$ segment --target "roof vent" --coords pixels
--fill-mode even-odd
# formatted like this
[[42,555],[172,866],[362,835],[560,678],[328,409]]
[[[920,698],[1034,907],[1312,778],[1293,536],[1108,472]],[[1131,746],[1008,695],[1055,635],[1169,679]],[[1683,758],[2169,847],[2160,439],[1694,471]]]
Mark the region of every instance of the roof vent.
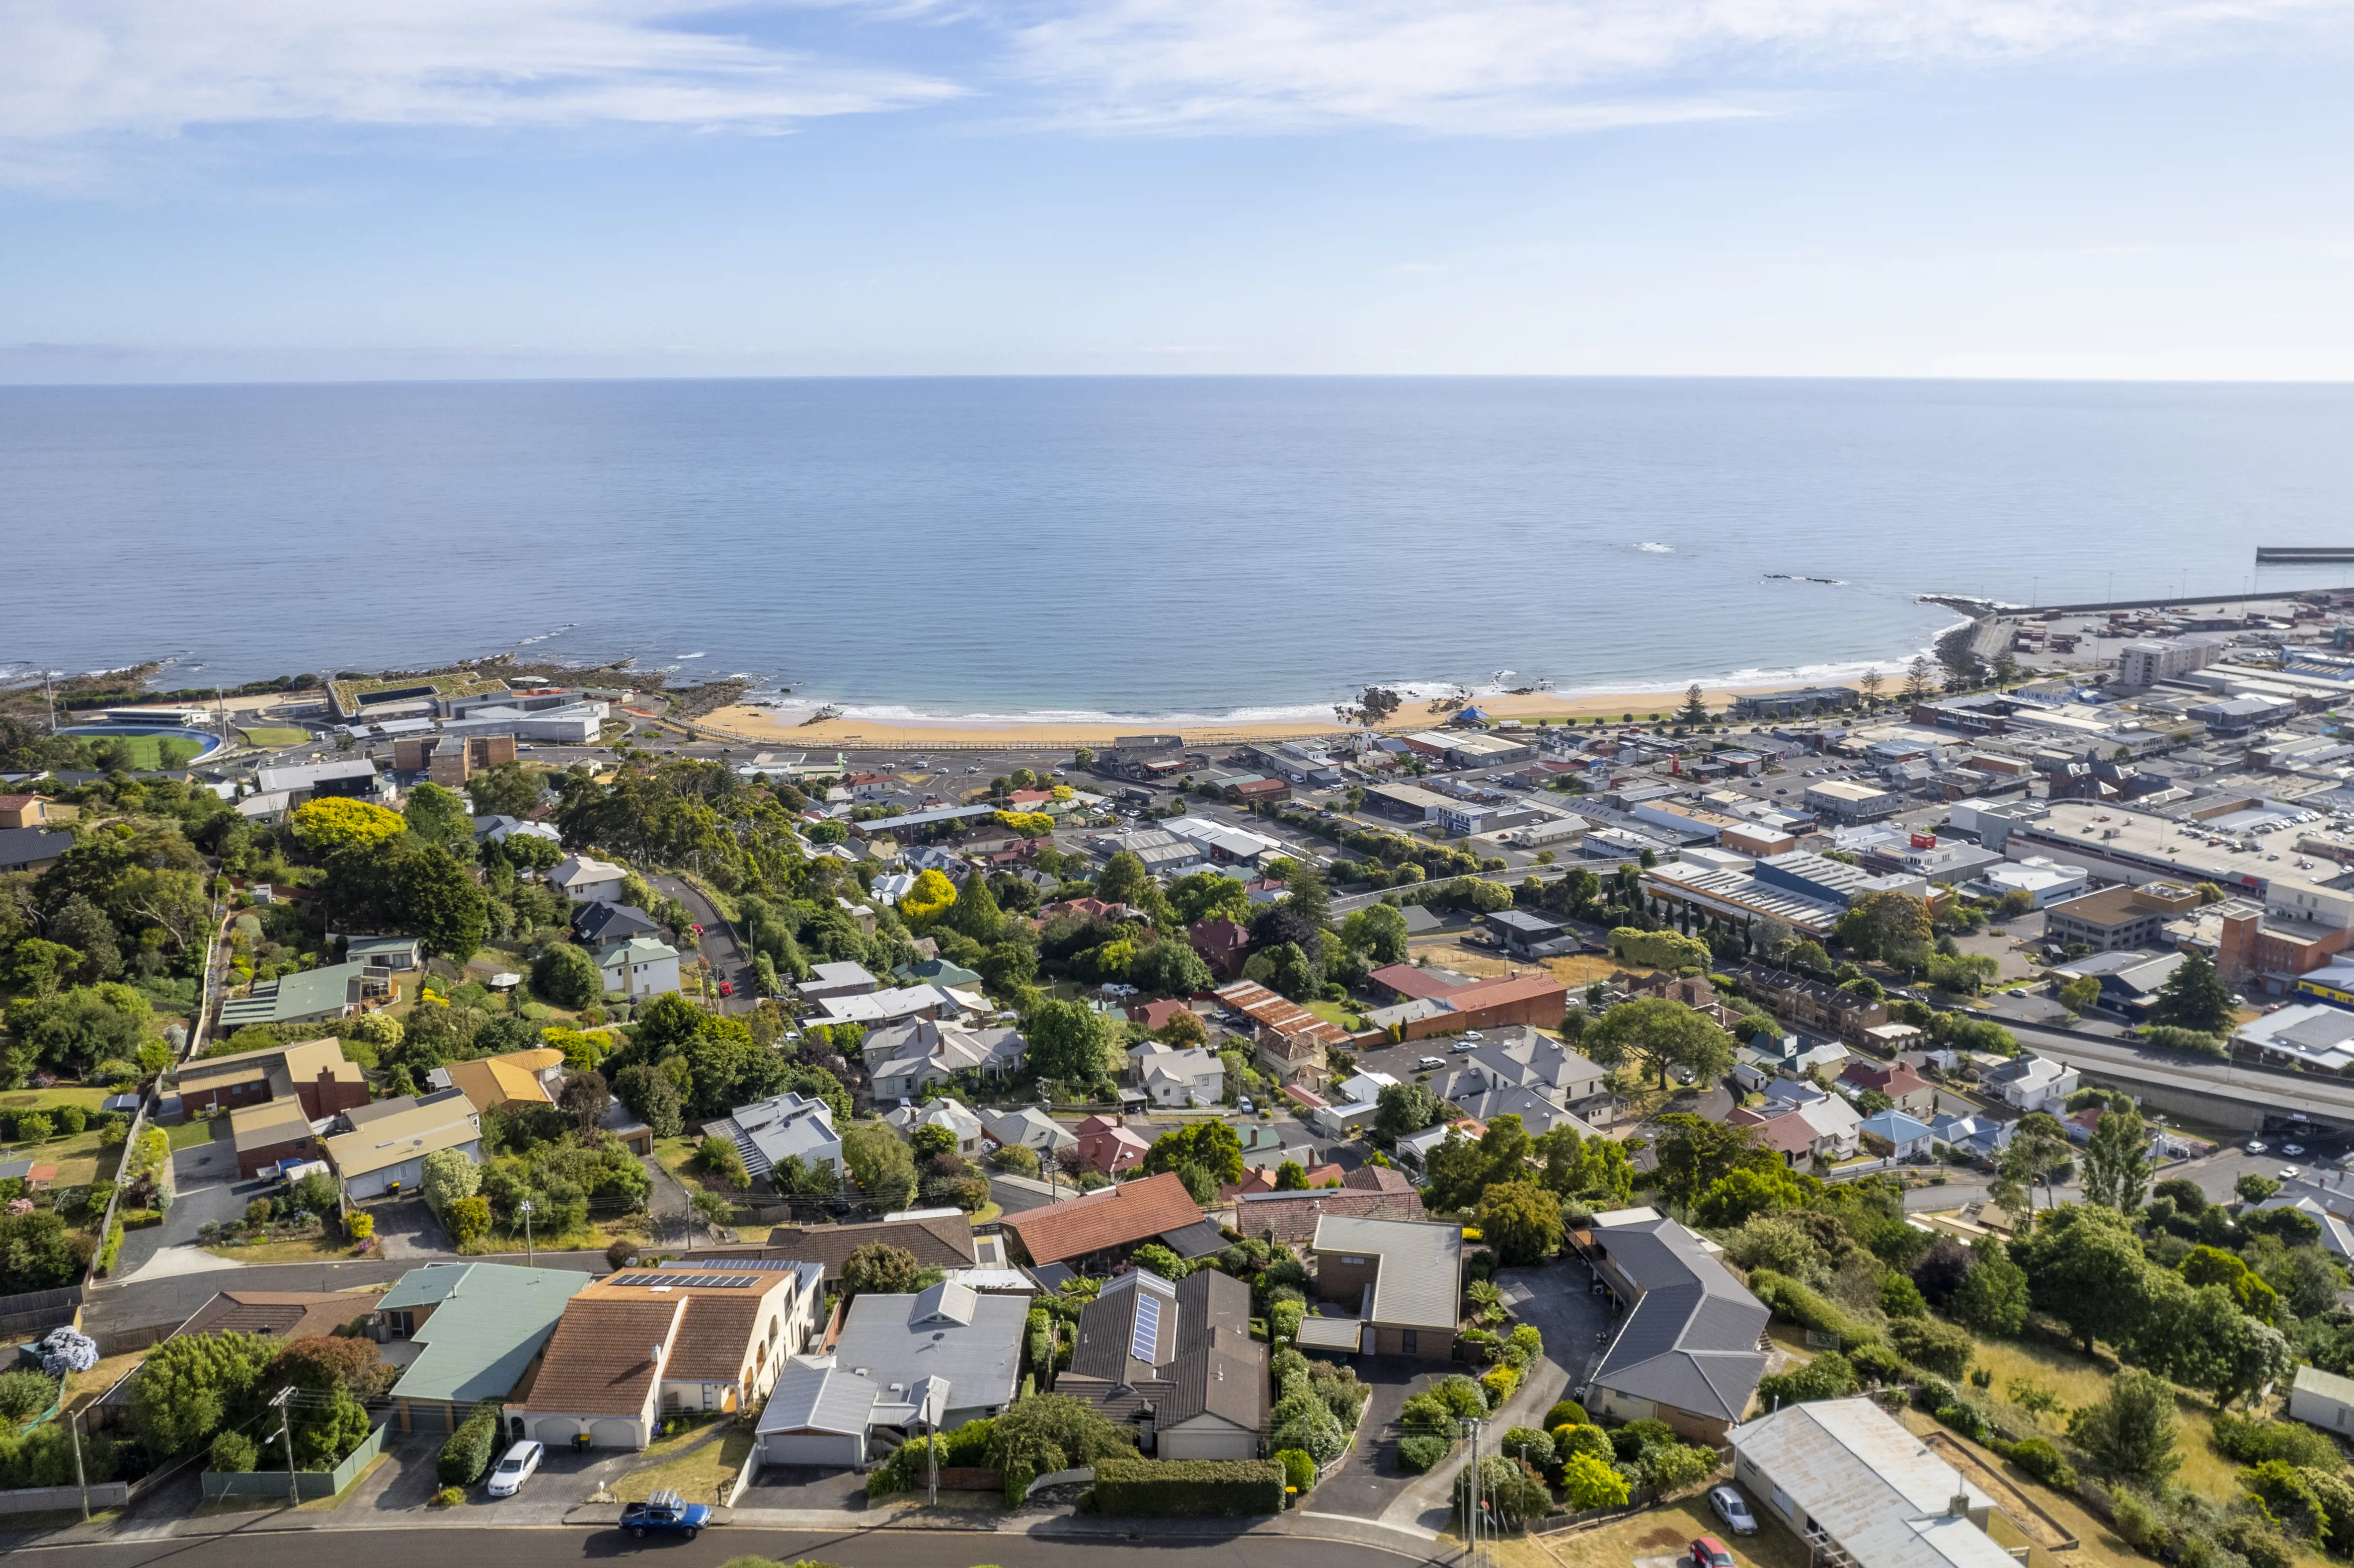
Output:
[[1949,1500],[1947,1511],[1949,1516],[1957,1518],[1966,1517],[1969,1510],[1969,1499],[1966,1492],[1956,1491]]

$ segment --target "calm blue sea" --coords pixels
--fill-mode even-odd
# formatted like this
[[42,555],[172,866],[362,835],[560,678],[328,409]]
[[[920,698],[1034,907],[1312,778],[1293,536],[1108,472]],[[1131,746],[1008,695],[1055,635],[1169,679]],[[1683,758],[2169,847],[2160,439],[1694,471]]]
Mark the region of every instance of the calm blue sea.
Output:
[[2048,601],[2343,581],[2339,569],[2253,573],[2255,544],[2354,544],[2354,388],[1955,383],[1471,379],[940,379],[0,388],[0,661],[80,671],[173,654],[165,684],[441,662],[519,646],[567,662],[628,656],[687,675],[742,673],[865,714],[1192,715],[1317,712],[1364,683],[1520,684],[1614,690],[1898,664],[1955,618],[1916,593]]

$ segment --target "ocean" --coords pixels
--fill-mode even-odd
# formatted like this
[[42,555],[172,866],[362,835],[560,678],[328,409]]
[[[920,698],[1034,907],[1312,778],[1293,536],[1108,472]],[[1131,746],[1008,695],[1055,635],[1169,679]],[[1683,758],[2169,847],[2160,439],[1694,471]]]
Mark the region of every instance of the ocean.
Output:
[[82,671],[169,656],[163,686],[439,663],[509,649],[570,663],[629,658],[682,679],[734,674],[860,715],[1277,718],[1320,714],[1367,683],[1624,692],[1893,671],[1956,618],[1922,593],[2041,603],[2343,583],[2344,568],[2254,568],[2255,545],[2354,545],[2354,387],[1632,379],[946,378],[0,388],[0,536],[7,540],[0,665]]

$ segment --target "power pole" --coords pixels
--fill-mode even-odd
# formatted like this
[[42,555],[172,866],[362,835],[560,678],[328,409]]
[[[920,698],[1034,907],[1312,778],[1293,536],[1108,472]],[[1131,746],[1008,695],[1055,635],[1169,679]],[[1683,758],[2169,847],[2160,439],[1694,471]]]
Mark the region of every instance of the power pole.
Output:
[[296,1390],[290,1383],[270,1401],[270,1407],[281,1413],[281,1437],[284,1443],[289,1472],[289,1507],[299,1506],[299,1482],[295,1467],[291,1438],[291,1398]]
[[79,1411],[68,1412],[68,1425],[72,1443],[76,1466],[77,1484],[81,1495],[80,1501],[82,1520],[86,1523],[90,1521],[90,1509],[82,1453],[79,1440],[78,1424]]
[[527,1199],[517,1203],[517,1210],[525,1221],[526,1232],[526,1246],[527,1266],[535,1266],[535,1256],[533,1249],[531,1222],[533,1206]]

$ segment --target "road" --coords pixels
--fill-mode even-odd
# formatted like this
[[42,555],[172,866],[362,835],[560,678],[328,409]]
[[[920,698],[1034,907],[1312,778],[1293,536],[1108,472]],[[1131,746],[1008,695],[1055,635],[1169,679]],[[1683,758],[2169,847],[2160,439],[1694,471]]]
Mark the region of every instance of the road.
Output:
[[707,898],[685,881],[669,874],[651,874],[648,880],[656,890],[684,904],[694,922],[703,927],[699,950],[710,964],[715,979],[731,983],[734,994],[712,999],[722,1012],[749,1012],[757,1003],[748,960],[737,938]]
[[[636,1542],[613,1530],[555,1527],[530,1529],[468,1528],[459,1523],[396,1529],[334,1530],[273,1527],[277,1514],[255,1513],[217,1535],[105,1544],[62,1544],[45,1549],[58,1560],[101,1568],[313,1568],[323,1549],[336,1557],[340,1568],[414,1568],[422,1555],[442,1568],[552,1568],[586,1563],[642,1559],[667,1568],[710,1568],[748,1554],[788,1563],[806,1559],[854,1568],[946,1568],[973,1563],[1002,1563],[1025,1568],[1098,1568],[1107,1552],[1186,1555],[1190,1568],[1352,1568],[1383,1547],[1311,1538],[1235,1521],[1230,1532],[1218,1528],[1226,1521],[1142,1520],[1114,1536],[1108,1528],[1072,1528],[1041,1536],[925,1527],[827,1532],[774,1531],[743,1526],[715,1529],[694,1542]],[[1402,1532],[1391,1555],[1406,1562],[1451,1561],[1455,1552],[1443,1542],[1426,1552]]]
[[[2098,1041],[2018,1022],[2005,1021],[2005,1025],[2025,1045],[2042,1054],[2084,1069],[2108,1071],[2256,1111],[2299,1112],[2354,1127],[2354,1082],[2310,1075],[2289,1075],[2239,1067],[2222,1061],[2206,1062],[2123,1042]],[[2220,1122],[2231,1118],[2215,1116],[2205,1118]]]

